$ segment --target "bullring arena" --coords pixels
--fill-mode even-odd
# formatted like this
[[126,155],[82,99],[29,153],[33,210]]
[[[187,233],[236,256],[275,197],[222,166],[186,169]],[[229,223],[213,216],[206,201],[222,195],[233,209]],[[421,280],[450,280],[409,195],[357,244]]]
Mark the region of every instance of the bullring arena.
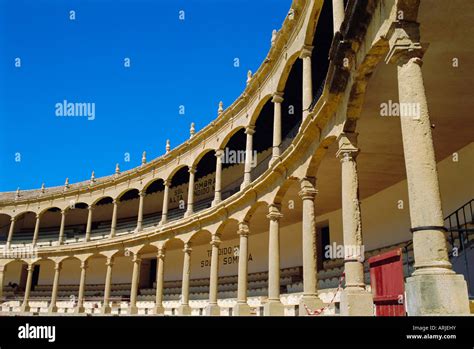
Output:
[[[1,315],[51,314],[56,315],[207,315],[220,316],[376,315],[402,307],[402,315],[469,315],[474,279],[470,272],[473,200],[474,152],[472,125],[473,98],[469,98],[474,67],[472,42],[473,4],[467,1],[405,0],[294,0],[280,29],[269,33],[270,52],[255,73],[248,72],[246,89],[229,107],[214,101],[217,111],[215,120],[199,131],[191,127],[189,140],[173,148],[167,143],[164,155],[150,161],[144,152],[140,166],[122,172],[118,166],[112,175],[54,187],[0,193],[0,303]],[[377,259],[391,251],[400,260],[402,292],[384,297],[381,289],[374,290]]]

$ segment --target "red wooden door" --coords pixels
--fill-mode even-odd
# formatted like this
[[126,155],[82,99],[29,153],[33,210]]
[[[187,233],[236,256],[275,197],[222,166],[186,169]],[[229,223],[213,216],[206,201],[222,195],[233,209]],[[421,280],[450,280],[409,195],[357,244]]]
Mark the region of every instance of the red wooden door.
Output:
[[405,316],[404,281],[402,254],[402,249],[397,249],[369,258],[368,262],[370,269],[371,286],[372,290],[374,303],[376,307],[376,316]]

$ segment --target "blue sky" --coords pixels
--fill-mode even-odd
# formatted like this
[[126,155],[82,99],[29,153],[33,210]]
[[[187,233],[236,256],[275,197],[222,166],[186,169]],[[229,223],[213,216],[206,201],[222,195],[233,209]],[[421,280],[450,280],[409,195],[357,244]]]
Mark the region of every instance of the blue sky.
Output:
[[[172,148],[189,138],[189,124],[194,121],[198,131],[216,117],[219,99],[227,106],[244,90],[247,70],[256,71],[268,53],[272,29],[279,29],[291,5],[291,0],[97,0],[93,1],[23,0],[0,0],[0,191],[39,188],[42,182],[47,186],[63,185],[67,176],[71,183],[88,179],[93,169],[97,177],[112,174],[118,162],[124,171],[140,164],[142,151],[147,150],[148,161],[164,153],[166,139],[170,138]],[[95,119],[56,116],[55,104],[65,101],[76,103],[95,103]],[[179,115],[179,105],[185,105],[185,115]],[[130,58],[130,68],[123,67],[125,58]],[[239,58],[240,67],[234,67],[234,58]],[[70,20],[70,11],[75,11],[75,20]],[[185,17],[184,21],[179,18],[181,9]],[[130,162],[125,161],[126,153],[130,154]]]

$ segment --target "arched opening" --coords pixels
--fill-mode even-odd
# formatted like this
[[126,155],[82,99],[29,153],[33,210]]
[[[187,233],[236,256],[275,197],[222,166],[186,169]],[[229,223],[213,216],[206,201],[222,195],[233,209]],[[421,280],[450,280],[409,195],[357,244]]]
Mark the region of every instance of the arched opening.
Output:
[[[41,217],[37,245],[40,246],[47,245],[51,245],[58,242],[59,236],[60,227],[62,216],[61,209],[57,207],[51,207],[42,212]],[[65,233],[66,235],[66,228]]]
[[222,144],[221,149],[223,150],[222,163],[222,185],[221,194],[222,200],[224,200],[240,190],[240,185],[242,184],[243,180],[245,158],[246,144],[246,136],[244,128],[240,128],[226,141]]
[[208,150],[200,159],[196,165],[196,170],[194,188],[194,213],[199,211],[210,207],[214,196],[215,184],[215,180],[216,158],[214,150]]
[[95,202],[93,206],[92,220],[91,231],[91,240],[100,238],[104,238],[110,234],[111,228],[111,222],[113,210],[113,204],[112,206],[113,199],[107,196],[102,198]]
[[274,113],[274,103],[269,99],[262,108],[255,123],[255,133],[253,137],[253,159],[251,173],[251,180],[254,180],[258,177],[268,168],[268,164],[272,156],[273,133]]
[[170,187],[169,192],[169,202],[168,221],[179,219],[183,217],[187,207],[188,192],[189,174],[189,167],[184,166],[177,170],[174,174],[171,179]]
[[81,202],[76,203],[72,203],[69,207],[67,211],[66,223],[64,236],[63,243],[70,243],[77,242],[83,239],[85,235],[86,230],[86,226],[88,214],[88,204]]
[[160,221],[162,213],[163,202],[164,192],[164,183],[163,179],[156,179],[150,183],[144,188],[145,192],[143,207],[143,220],[142,224],[144,228],[152,226],[157,226]]
[[171,313],[175,314],[176,310],[179,306],[179,301],[181,297],[181,292],[183,272],[183,253],[184,241],[172,237],[165,245],[166,251],[164,262],[164,279],[163,300],[166,302],[164,306],[171,309]]
[[303,72],[301,59],[296,59],[291,68],[283,93],[282,112],[281,116],[282,130],[282,142],[280,147],[281,153],[286,149],[298,132],[302,119],[302,96],[303,92],[302,85],[302,76]]
[[117,224],[115,234],[118,235],[129,233],[136,229],[137,225],[137,217],[139,205],[139,189],[129,189],[120,195],[117,199],[118,208],[117,211]]
[[29,211],[21,213],[17,216],[14,224],[14,228],[11,245],[20,244],[31,244],[33,237],[33,232],[35,227],[36,221],[36,213]]
[[9,230],[11,222],[11,216],[6,214],[1,214],[0,212],[0,242],[6,242],[8,237]]

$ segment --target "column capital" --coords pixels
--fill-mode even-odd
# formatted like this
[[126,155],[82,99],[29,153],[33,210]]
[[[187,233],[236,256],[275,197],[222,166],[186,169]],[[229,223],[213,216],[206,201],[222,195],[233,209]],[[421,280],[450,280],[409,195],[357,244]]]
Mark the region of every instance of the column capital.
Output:
[[166,250],[163,246],[163,248],[159,248],[157,254],[157,258],[163,260],[164,260],[166,254]]
[[314,200],[314,199],[318,192],[315,188],[315,183],[316,179],[314,178],[304,177],[304,178],[300,180],[300,183],[301,189],[298,193],[302,200]]
[[215,151],[215,155],[217,158],[221,158],[224,153],[224,150],[222,149],[216,149]]
[[272,100],[270,100],[274,103],[282,103],[284,99],[283,96],[283,92],[275,92],[272,97]]
[[94,210],[96,206],[93,204],[89,204],[91,205],[88,205],[87,209],[90,211],[93,211]]
[[302,59],[309,57],[311,57],[313,48],[314,48],[313,46],[305,45],[304,45],[301,50],[299,58],[300,57]]
[[414,58],[414,62],[421,65],[422,63],[422,58],[428,47],[428,44],[420,42],[419,23],[403,21],[393,23],[388,36],[389,38],[389,52],[385,59],[385,63],[404,64]]
[[220,234],[213,234],[211,240],[210,244],[213,246],[219,247],[219,246],[221,242]]
[[250,125],[245,127],[245,134],[249,135],[253,135],[255,132],[255,127],[254,125]]
[[28,264],[27,265],[27,270],[29,271],[33,271],[34,269],[34,263],[30,263]]
[[68,211],[68,210],[66,207],[65,209],[61,209],[61,215],[65,215],[63,216],[67,215]]
[[59,272],[60,271],[62,267],[62,263],[60,262],[56,262],[54,266],[54,270]]
[[10,222],[14,222],[18,219],[17,218],[16,216],[12,216],[10,219]]
[[35,218],[37,219],[35,220],[40,220],[40,219],[42,215],[41,213],[36,213]]
[[135,263],[139,263],[141,262],[141,258],[140,254],[136,253],[134,253],[132,257],[132,262]]
[[141,197],[145,197],[146,195],[146,191],[147,190],[143,189],[139,191],[139,196]]
[[118,198],[114,198],[112,201],[113,205],[118,205],[119,201],[119,199]]
[[170,187],[171,185],[171,180],[169,179],[167,179],[163,181],[163,185],[166,187]]
[[336,157],[338,157],[342,162],[349,161],[355,159],[359,152],[359,150],[357,147],[357,139],[358,133],[341,133],[338,138],[339,149],[336,153]]
[[190,166],[188,170],[189,173],[191,174],[195,174],[197,170],[196,167],[197,166]]
[[86,259],[85,261],[81,261],[80,268],[83,269],[87,269],[88,267],[88,262]]
[[248,222],[242,221],[244,222],[239,222],[238,227],[238,235],[243,236],[248,236],[250,232]]
[[188,242],[184,244],[183,251],[184,253],[189,254],[193,251],[192,250],[191,246],[192,246],[191,242]]
[[106,259],[106,263],[105,263],[107,267],[112,267],[114,263],[114,259],[113,257],[109,257]]
[[278,220],[284,216],[280,213],[280,205],[273,204],[269,205],[269,212],[266,217],[272,221],[280,221]]

